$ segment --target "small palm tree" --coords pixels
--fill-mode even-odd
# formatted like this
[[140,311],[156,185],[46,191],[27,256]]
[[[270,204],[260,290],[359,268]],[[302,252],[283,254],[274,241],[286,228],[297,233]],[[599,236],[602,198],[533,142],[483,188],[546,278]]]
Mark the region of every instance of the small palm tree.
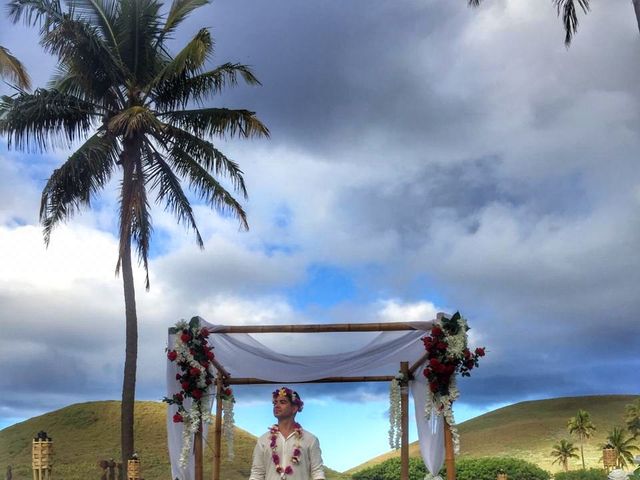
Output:
[[0,78],[7,78],[17,84],[21,88],[29,89],[31,84],[30,79],[25,67],[23,65],[16,57],[12,55],[10,51],[4,47],[0,45]]
[[131,249],[136,248],[139,261],[146,271],[146,287],[149,288],[148,259],[152,231],[150,195],[195,233],[197,244],[203,246],[190,201],[183,189],[185,183],[208,206],[238,219],[242,228],[248,228],[244,208],[219,180],[225,175],[236,193],[246,197],[243,174],[238,165],[215,147],[211,138],[266,136],[269,132],[252,111],[210,107],[202,108],[204,101],[242,79],[249,84],[260,84],[246,65],[227,63],[210,70],[206,65],[213,52],[214,44],[208,29],[203,28],[176,54],[170,54],[170,41],[176,28],[196,9],[206,4],[209,0],[175,0],[164,14],[159,0],[67,0],[65,9],[60,0],[10,0],[8,13],[14,22],[24,19],[29,25],[39,25],[42,44],[48,52],[58,57],[58,68],[48,88],[29,93],[21,91],[0,101],[0,132],[8,136],[10,146],[45,150],[61,144],[72,146],[79,140],[85,141],[50,177],[42,192],[40,216],[47,245],[54,228],[91,202],[115,175],[119,173],[119,247],[116,270],[122,272],[125,305],[126,341],[121,417],[121,452],[124,465],[134,450],[134,410],[138,331]]
[[625,421],[627,429],[631,435],[635,438],[640,437],[640,399],[637,399],[636,401],[626,406],[625,411]]
[[551,463],[553,464],[557,463],[563,466],[564,472],[568,471],[568,463],[569,459],[574,458],[580,458],[577,453],[578,449],[574,446],[573,442],[571,442],[565,439],[561,439],[559,443],[554,445],[550,455],[556,459]]
[[[568,47],[577,31],[578,25],[578,6],[586,14],[590,9],[590,0],[553,0],[557,13],[562,19],[563,26],[565,31],[565,45]],[[635,14],[639,30],[640,30],[640,0],[632,0]],[[470,6],[478,6],[482,0],[467,0]]]
[[575,417],[572,417],[568,422],[567,427],[570,435],[577,434],[580,441],[580,450],[582,462],[582,468],[585,469],[584,453],[583,449],[584,445],[584,441],[592,436],[592,434],[596,429],[591,420],[590,415],[586,410],[579,409]]
[[633,450],[639,450],[639,447],[633,443],[634,437],[630,435],[622,428],[618,426],[614,426],[607,436],[607,440],[610,445],[616,452],[617,460],[616,458],[618,468],[623,468],[627,466],[628,461],[631,465],[633,462]]

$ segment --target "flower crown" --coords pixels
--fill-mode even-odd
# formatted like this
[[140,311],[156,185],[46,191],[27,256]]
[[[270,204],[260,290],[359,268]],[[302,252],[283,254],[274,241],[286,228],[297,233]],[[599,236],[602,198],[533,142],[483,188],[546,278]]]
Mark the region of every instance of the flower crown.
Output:
[[298,412],[302,411],[304,403],[301,399],[298,393],[286,387],[281,387],[273,392],[272,395],[274,401],[279,398],[284,397],[288,399],[292,404],[298,406]]

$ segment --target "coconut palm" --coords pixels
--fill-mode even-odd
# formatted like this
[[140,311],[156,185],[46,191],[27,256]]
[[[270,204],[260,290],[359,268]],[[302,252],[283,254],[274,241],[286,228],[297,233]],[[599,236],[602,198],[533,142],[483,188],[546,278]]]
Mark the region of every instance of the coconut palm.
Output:
[[[578,24],[578,7],[586,14],[590,8],[590,0],[552,0],[555,6],[559,17],[561,17],[565,32],[565,45],[569,46],[577,30]],[[640,31],[640,0],[632,0],[635,14],[639,29]],[[467,0],[470,6],[478,6],[482,0]]]
[[625,421],[627,429],[631,435],[635,438],[640,436],[640,399],[638,399],[625,407]]
[[577,434],[580,441],[580,450],[582,462],[582,468],[585,469],[584,453],[583,449],[584,445],[584,440],[590,438],[592,434],[596,429],[591,420],[590,415],[586,410],[579,409],[575,417],[572,417],[568,422],[567,427],[570,434]]
[[58,69],[47,88],[3,97],[0,103],[0,131],[8,136],[10,146],[45,150],[61,144],[72,146],[84,141],[67,160],[52,173],[42,192],[40,215],[45,242],[49,243],[53,229],[90,203],[97,193],[117,174],[119,178],[119,246],[115,273],[122,272],[126,323],[126,348],[122,394],[121,435],[123,462],[134,452],[133,431],[138,330],[131,253],[133,247],[146,273],[145,286],[149,288],[148,259],[152,230],[150,196],[174,214],[178,222],[193,230],[198,246],[203,247],[190,201],[183,189],[185,183],[210,207],[238,219],[242,228],[248,228],[245,210],[220,181],[221,175],[226,177],[234,191],[246,198],[243,174],[238,165],[216,148],[210,139],[217,136],[239,137],[268,136],[268,130],[251,111],[203,107],[204,101],[241,79],[252,85],[260,84],[247,65],[229,63],[208,70],[206,65],[213,52],[213,42],[208,29],[201,29],[178,53],[170,54],[168,43],[176,29],[194,10],[206,4],[208,0],[174,0],[165,15],[161,13],[162,4],[155,0],[69,0],[65,7],[57,0],[10,0],[9,14],[14,23],[24,19],[28,25],[38,26],[43,47],[58,58]]
[[17,84],[21,88],[30,88],[30,79],[25,67],[23,65],[8,49],[0,45],[0,78],[7,78]]
[[556,463],[561,464],[565,472],[568,471],[568,461],[572,458],[580,458],[577,453],[578,449],[574,446],[573,442],[571,442],[563,438],[558,444],[553,445],[553,449],[550,455],[556,459],[551,463],[554,464]]
[[607,442],[616,452],[617,468],[625,468],[628,462],[632,465],[634,456],[632,452],[634,450],[639,450],[639,447],[633,443],[634,437],[628,434],[622,427],[614,426],[607,436]]

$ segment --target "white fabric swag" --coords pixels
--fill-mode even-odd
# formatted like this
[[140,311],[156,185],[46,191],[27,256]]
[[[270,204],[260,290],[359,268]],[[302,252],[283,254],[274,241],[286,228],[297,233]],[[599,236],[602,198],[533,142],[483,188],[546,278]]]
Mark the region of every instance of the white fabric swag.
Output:
[[[261,379],[275,383],[307,382],[328,377],[344,377],[386,375],[394,375],[399,372],[400,362],[407,361],[411,365],[423,356],[425,351],[421,339],[432,326],[434,322],[412,322],[408,324],[417,330],[400,332],[380,332],[366,345],[353,351],[328,355],[292,356],[271,349],[249,334],[220,334],[215,332],[220,328],[201,319],[201,326],[209,328],[212,333],[208,341],[213,348],[216,359],[233,377],[240,378],[248,377]],[[441,415],[431,414],[431,420],[426,420],[424,412],[426,397],[426,380],[418,368],[414,380],[410,382],[410,389],[414,400],[418,435],[422,457],[427,468],[433,475],[437,475],[444,462],[444,438],[443,419]],[[168,439],[172,473],[172,479],[194,480],[194,459],[192,454],[188,467],[182,470],[179,461],[182,444],[183,423],[174,423],[172,417],[177,410],[174,405],[169,405],[167,419]],[[167,397],[181,390],[176,378],[178,367],[176,362],[167,361]],[[169,335],[168,346],[171,350],[175,342],[175,335]],[[353,331],[337,335],[360,335]],[[215,394],[213,384],[208,394]],[[386,432],[380,432],[381,436],[386,436]]]

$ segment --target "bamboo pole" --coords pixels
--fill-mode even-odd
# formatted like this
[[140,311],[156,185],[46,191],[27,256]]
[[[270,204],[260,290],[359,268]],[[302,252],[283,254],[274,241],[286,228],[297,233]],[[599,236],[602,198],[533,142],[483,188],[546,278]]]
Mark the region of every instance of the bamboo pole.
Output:
[[212,480],[220,480],[221,474],[220,472],[221,468],[221,444],[222,422],[222,401],[221,399],[223,387],[223,383],[222,376],[219,374],[216,378],[216,408],[214,438],[214,449],[212,475]]
[[[357,377],[329,377],[321,379],[305,381],[287,382],[285,383],[292,384],[315,383],[341,383],[364,382],[388,382],[394,379],[396,376],[359,376]],[[279,382],[254,378],[232,378],[225,379],[226,383],[230,385],[242,385],[265,384],[275,384]]]
[[194,443],[195,465],[195,480],[203,480],[203,453],[202,424],[202,420],[200,420],[198,429],[194,437]]
[[451,429],[449,425],[445,419],[444,421],[444,431],[445,453],[445,462],[447,473],[447,480],[456,480],[456,468],[452,434]]
[[408,398],[408,390],[409,366],[408,362],[401,362],[400,367],[400,372],[403,374],[404,380],[401,385],[401,426],[402,430],[401,441],[401,480],[409,480],[409,447]]
[[[296,325],[273,325],[251,326],[217,326],[214,333],[218,334],[247,333],[299,333],[344,332],[397,331],[406,331],[417,330],[417,328],[409,323],[395,322],[387,322],[385,323],[362,323],[340,324],[318,324]],[[434,322],[432,321],[422,322],[425,327]]]

